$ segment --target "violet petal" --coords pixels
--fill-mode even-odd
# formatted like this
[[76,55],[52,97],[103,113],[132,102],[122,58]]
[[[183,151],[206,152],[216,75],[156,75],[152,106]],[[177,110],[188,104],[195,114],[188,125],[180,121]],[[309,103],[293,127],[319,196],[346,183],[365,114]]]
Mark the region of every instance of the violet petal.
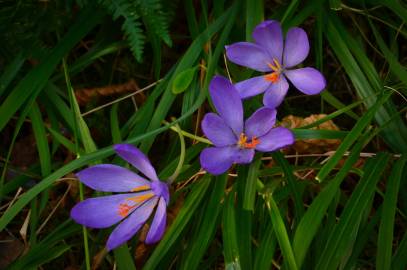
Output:
[[258,71],[265,72],[272,70],[268,65],[268,63],[272,63],[272,60],[266,51],[259,45],[253,43],[247,42],[238,42],[225,47],[227,56],[230,61],[236,64],[250,68]]
[[109,251],[121,245],[131,238],[135,234],[139,231],[142,226],[147,220],[151,214],[153,210],[155,205],[157,204],[158,198],[154,197],[143,204],[139,207],[128,217],[116,227],[110,235],[107,242],[107,248]]
[[243,99],[258,95],[259,94],[263,93],[265,91],[270,87],[272,83],[271,82],[266,80],[264,76],[257,76],[237,83],[236,82],[235,87],[239,93],[240,97]]
[[320,93],[326,86],[326,82],[324,77],[319,71],[315,69],[310,67],[305,67],[307,68],[303,68],[292,70],[288,70],[284,73],[297,89],[306,94],[311,95]]
[[151,223],[150,228],[147,234],[145,241],[145,243],[150,244],[151,244],[155,243],[161,239],[164,233],[166,224],[166,204],[164,198],[160,198],[157,208],[157,209],[152,222]]
[[237,138],[230,127],[226,125],[223,119],[214,113],[207,113],[202,121],[202,129],[207,138],[216,146],[220,147],[235,144],[237,140]]
[[119,205],[122,203],[126,203],[126,199],[130,198],[134,196],[134,194],[119,194],[115,195],[105,196],[94,198],[90,198],[76,204],[71,210],[70,216],[78,223],[91,228],[105,228],[109,227],[123,219],[124,217],[119,214]]
[[309,50],[309,43],[308,38],[306,33],[302,28],[294,27],[289,29],[286,36],[285,43],[283,59],[283,66],[286,68],[292,67],[300,63],[308,56]]
[[[265,49],[272,59],[276,59],[280,63],[282,63],[283,43],[283,38],[282,29],[280,23],[272,20],[268,20],[261,23],[254,29],[253,33],[253,37],[257,44],[258,44],[265,48]],[[272,63],[274,62],[269,62]]]
[[150,182],[133,172],[129,170],[119,166],[110,164],[99,164],[82,170],[76,174],[80,181],[89,187],[93,189],[98,191],[111,192],[127,192],[139,187],[144,187],[149,188]]
[[214,76],[210,83],[209,88],[210,95],[212,99],[214,105],[217,111],[224,121],[234,132],[238,137],[242,133],[243,127],[243,111],[242,102],[237,91],[230,81],[224,77],[220,76]]
[[256,146],[256,150],[263,152],[269,152],[277,150],[286,146],[289,145],[293,144],[295,140],[295,138],[293,134],[289,129],[281,127],[271,129],[267,134],[259,138],[260,143]]
[[256,111],[246,120],[245,125],[245,132],[244,130],[245,135],[249,138],[257,137],[258,139],[261,135],[262,136],[268,132],[274,126],[276,119],[276,113],[277,113],[275,109],[268,108],[266,107],[262,107]]
[[255,152],[255,150],[253,149],[241,149],[237,148],[237,150],[234,156],[234,163],[241,164],[247,164],[252,162]]
[[283,75],[280,75],[280,79],[275,83],[273,83],[269,89],[267,89],[263,97],[263,104],[267,107],[271,108],[275,108],[279,106],[282,102],[284,98],[287,93],[289,86],[289,85],[287,81]]
[[207,148],[202,151],[200,155],[200,162],[203,169],[214,175],[218,175],[223,173],[227,171],[232,165],[236,156],[237,147],[231,146],[225,147],[213,147]]
[[142,173],[151,180],[158,181],[158,178],[155,170],[151,164],[147,156],[137,148],[134,146],[130,144],[115,144],[114,148],[117,154],[122,158],[131,164]]

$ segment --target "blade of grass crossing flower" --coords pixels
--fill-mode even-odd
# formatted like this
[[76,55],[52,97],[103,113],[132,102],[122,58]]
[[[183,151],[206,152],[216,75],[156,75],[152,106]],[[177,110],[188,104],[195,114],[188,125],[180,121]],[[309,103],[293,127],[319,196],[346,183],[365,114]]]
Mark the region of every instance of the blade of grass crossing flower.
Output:
[[257,180],[261,163],[261,159],[262,155],[261,154],[257,156],[256,156],[254,161],[250,164],[246,180],[246,184],[245,189],[243,201],[243,209],[247,210],[254,211],[254,208],[257,190]]
[[207,250],[210,243],[215,235],[216,231],[218,225],[220,220],[219,215],[224,206],[222,202],[224,197],[227,180],[227,175],[223,173],[223,175],[216,177],[214,186],[212,191],[209,197],[209,201],[205,210],[203,213],[203,219],[200,225],[199,234],[189,241],[193,244],[186,250],[184,262],[181,269],[191,270],[194,269],[198,269],[200,263]]
[[0,131],[5,127],[8,122],[15,113],[24,103],[31,96],[37,96],[47,83],[49,78],[64,55],[76,44],[91,30],[98,24],[103,15],[103,13],[94,8],[83,9],[78,18],[77,22],[73,25],[65,36],[44,60],[43,62],[29,72],[17,85],[10,93],[0,106]]
[[[77,157],[79,157],[79,133],[82,139],[84,148],[86,153],[92,152],[96,150],[96,147],[90,135],[89,130],[80,113],[80,109],[75,97],[74,91],[71,85],[68,69],[65,59],[63,57],[62,61],[69,98],[70,106],[74,121],[74,126],[75,150]],[[82,225],[82,230],[84,246],[85,260],[85,265],[87,270],[91,269],[90,263],[90,259],[88,239],[88,235],[86,227]],[[79,196],[81,201],[85,200],[84,199],[84,193],[83,184],[79,182]]]
[[386,93],[382,95],[382,96],[378,98],[377,102],[371,107],[367,111],[356,123],[354,127],[348,134],[342,142],[338,148],[335,153],[321,169],[316,177],[317,180],[321,182],[324,180],[341,159],[343,155],[349,148],[359,137],[365,128],[369,125],[377,111],[386,100],[390,97],[390,93]]
[[302,193],[298,188],[296,183],[297,181],[294,176],[293,170],[288,161],[286,160],[281,152],[275,152],[271,154],[273,155],[272,156],[281,167],[283,169],[284,175],[284,179],[286,180],[289,187],[291,191],[293,197],[295,208],[295,217],[298,222],[303,215],[304,213],[304,208],[302,200]]
[[[9,208],[4,213],[0,218],[0,231],[4,229],[9,223],[21,210],[25,206],[34,198],[41,192],[53,184],[57,180],[67,174],[81,167],[89,164],[98,160],[108,157],[114,153],[112,145],[99,150],[83,155],[79,158],[74,160],[67,164],[59,168],[59,169],[52,173],[26,192]],[[169,129],[172,125],[181,121],[190,116],[187,114],[182,116],[175,121],[169,125],[164,126],[160,128],[147,132],[140,135],[127,140],[123,142],[133,144],[137,143],[145,139],[156,135]]]
[[381,270],[391,270],[391,259],[392,255],[393,239],[394,223],[397,205],[397,200],[399,189],[400,184],[402,177],[403,170],[407,161],[406,156],[402,156],[394,165],[386,186],[386,191],[384,199],[382,211],[381,210],[382,215],[379,230],[377,247],[376,264],[376,269]]
[[344,209],[341,215],[338,223],[328,238],[326,245],[317,263],[316,270],[331,269],[336,269],[339,265],[342,259],[352,248],[355,232],[356,234],[364,211],[368,211],[367,207],[369,203],[374,195],[377,183],[380,179],[381,175],[386,167],[389,159],[389,155],[384,153],[379,153],[376,157],[369,159],[364,167],[365,173],[353,192]]
[[146,263],[143,269],[147,270],[150,269],[152,270],[157,268],[162,258],[170,251],[174,244],[178,239],[181,235],[188,224],[192,219],[195,212],[198,208],[200,204],[208,189],[210,182],[210,176],[206,175],[197,183],[193,186],[191,191],[188,195],[183,206],[179,212],[176,218],[166,232],[163,238],[156,247]]
[[312,202],[305,213],[296,229],[293,242],[293,247],[298,267],[301,267],[314,237],[315,237],[321,224],[327,210],[338,191],[342,182],[349,173],[353,165],[358,161],[360,152],[363,148],[373,137],[373,132],[367,132],[361,136],[352,149],[350,154],[340,170],[336,174],[334,178],[318,195]]
[[291,244],[288,236],[287,229],[281,215],[278,207],[271,194],[267,193],[264,197],[265,202],[269,213],[275,234],[277,238],[280,249],[284,259],[284,262],[289,270],[294,270],[298,269],[297,266]]
[[240,259],[238,241],[238,236],[236,226],[235,201],[235,192],[231,191],[228,195],[226,201],[223,213],[222,229],[223,247],[223,252],[225,264],[225,269],[238,270],[242,269],[240,263]]

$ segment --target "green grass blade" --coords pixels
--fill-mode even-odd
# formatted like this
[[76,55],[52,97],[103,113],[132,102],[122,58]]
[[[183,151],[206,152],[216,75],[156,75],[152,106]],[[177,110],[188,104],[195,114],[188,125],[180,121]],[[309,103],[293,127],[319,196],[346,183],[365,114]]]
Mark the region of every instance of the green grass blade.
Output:
[[24,64],[25,58],[22,53],[20,53],[14,58],[12,62],[8,64],[8,65],[2,73],[0,77],[0,95],[1,97],[11,82],[15,77],[20,70],[23,64]]
[[318,270],[331,269],[337,269],[343,257],[348,254],[352,247],[353,241],[359,227],[362,215],[367,209],[368,204],[375,192],[377,182],[380,180],[381,175],[386,167],[389,159],[389,155],[384,153],[379,153],[376,157],[369,159],[364,168],[365,173],[352,194],[345,207],[337,224],[329,236],[325,247],[318,260],[316,268]]
[[225,262],[225,269],[238,270],[242,269],[240,264],[240,260],[238,240],[238,236],[236,226],[235,201],[234,203],[235,192],[233,191],[229,193],[227,198],[223,213],[223,222],[222,231],[224,260]]
[[365,128],[369,125],[377,111],[384,102],[389,98],[390,94],[386,93],[381,97],[378,100],[373,106],[369,108],[367,112],[358,120],[354,127],[345,138],[342,142],[338,148],[335,153],[321,169],[316,177],[317,180],[321,182],[323,181],[342,158],[344,154],[349,148],[359,137],[362,133]]
[[257,187],[257,180],[261,163],[261,156],[263,155],[260,155],[256,156],[254,161],[250,164],[246,180],[245,182],[246,182],[243,201],[243,208],[246,210],[254,211],[254,206],[256,197]]
[[209,201],[206,209],[203,214],[203,218],[202,222],[200,226],[199,233],[196,237],[189,241],[193,244],[186,251],[184,264],[182,269],[190,270],[195,269],[199,269],[198,267],[211,241],[215,235],[216,230],[219,222],[219,215],[223,207],[222,201],[224,197],[225,189],[227,181],[227,175],[225,174],[220,176],[216,177],[214,187],[212,192],[209,197]]
[[287,265],[287,269],[293,270],[298,269],[295,259],[292,247],[288,236],[287,229],[282,218],[278,207],[271,194],[269,193],[265,195],[265,201],[267,209],[268,209],[272,224],[283,256],[285,264]]
[[143,268],[144,270],[153,269],[157,269],[157,265],[159,264],[161,259],[166,255],[180,236],[185,228],[191,220],[195,211],[196,211],[208,188],[210,183],[210,176],[206,175],[194,186],[191,192],[188,196],[182,208],[178,213],[176,218],[170,227],[166,232],[163,238],[154,250],[150,257],[146,263]]
[[296,258],[297,264],[300,268],[304,262],[304,260],[313,239],[317,233],[326,212],[329,206],[335,197],[339,189],[340,185],[359,158],[359,155],[364,145],[368,143],[373,137],[370,132],[361,137],[352,149],[350,155],[332,181],[321,191],[308,208],[296,229],[294,237],[293,247]]
[[93,8],[89,8],[83,10],[79,17],[77,22],[73,25],[67,34],[51,52],[44,61],[26,75],[18,84],[0,106],[0,131],[5,127],[8,122],[15,113],[31,95],[37,96],[47,83],[49,78],[52,74],[60,61],[67,53],[70,50],[91,30],[98,24],[103,15],[103,13]]
[[379,230],[377,247],[378,247],[376,258],[376,269],[381,270],[388,270],[392,269],[391,264],[393,241],[393,235],[395,215],[397,206],[397,198],[400,184],[402,177],[403,170],[405,166],[407,160],[405,156],[404,156],[395,163],[392,171],[386,185],[386,191],[383,204],[382,211],[382,215]]

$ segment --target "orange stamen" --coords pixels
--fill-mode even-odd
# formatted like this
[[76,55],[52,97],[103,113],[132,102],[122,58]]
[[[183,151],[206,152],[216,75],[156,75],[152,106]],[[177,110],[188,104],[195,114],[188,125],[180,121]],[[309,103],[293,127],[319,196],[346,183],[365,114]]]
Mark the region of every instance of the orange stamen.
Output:
[[269,81],[273,83],[275,83],[279,81],[279,76],[282,71],[282,67],[278,61],[278,60],[274,58],[273,60],[274,64],[270,63],[268,63],[268,65],[274,72],[271,73],[264,76],[265,80]]
[[269,81],[273,83],[274,83],[278,82],[279,78],[279,74],[278,72],[274,72],[269,74],[268,74],[264,76],[265,80]]
[[134,192],[146,190],[150,189],[150,186],[146,185],[143,185],[132,189],[131,191]]
[[240,148],[248,149],[252,149],[256,147],[260,142],[260,140],[256,137],[254,136],[249,143],[248,141],[247,143],[247,139],[248,139],[246,135],[242,133],[239,138],[238,144]]
[[126,217],[131,209],[132,209],[137,205],[131,206],[130,206],[126,203],[122,203],[124,204],[120,204],[119,207],[118,214],[122,217]]
[[148,193],[146,194],[140,195],[128,198],[125,200],[131,201],[135,203],[134,205],[130,205],[126,203],[122,203],[119,205],[118,214],[122,217],[126,217],[133,208],[137,207],[140,203],[145,201],[155,196],[154,195],[153,193]]

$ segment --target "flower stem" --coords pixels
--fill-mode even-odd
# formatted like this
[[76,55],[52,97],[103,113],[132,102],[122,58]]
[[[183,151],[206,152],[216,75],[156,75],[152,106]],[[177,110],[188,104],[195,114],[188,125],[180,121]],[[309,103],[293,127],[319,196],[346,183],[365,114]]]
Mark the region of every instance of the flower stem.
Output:
[[[174,127],[179,136],[180,142],[180,154],[179,161],[175,170],[173,174],[169,177],[167,182],[170,184],[177,178],[180,173],[181,170],[184,163],[185,155],[185,142],[183,133],[179,125],[175,123],[175,127]],[[172,126],[171,129],[173,128]]]
[[[199,136],[197,136],[191,133],[184,131],[180,129],[178,131],[177,127],[173,126],[171,126],[170,129],[178,133],[182,133],[183,136],[194,140],[197,141],[211,145],[213,144],[209,141],[209,140]],[[164,124],[169,125],[170,125],[170,123],[166,121],[163,121]]]

